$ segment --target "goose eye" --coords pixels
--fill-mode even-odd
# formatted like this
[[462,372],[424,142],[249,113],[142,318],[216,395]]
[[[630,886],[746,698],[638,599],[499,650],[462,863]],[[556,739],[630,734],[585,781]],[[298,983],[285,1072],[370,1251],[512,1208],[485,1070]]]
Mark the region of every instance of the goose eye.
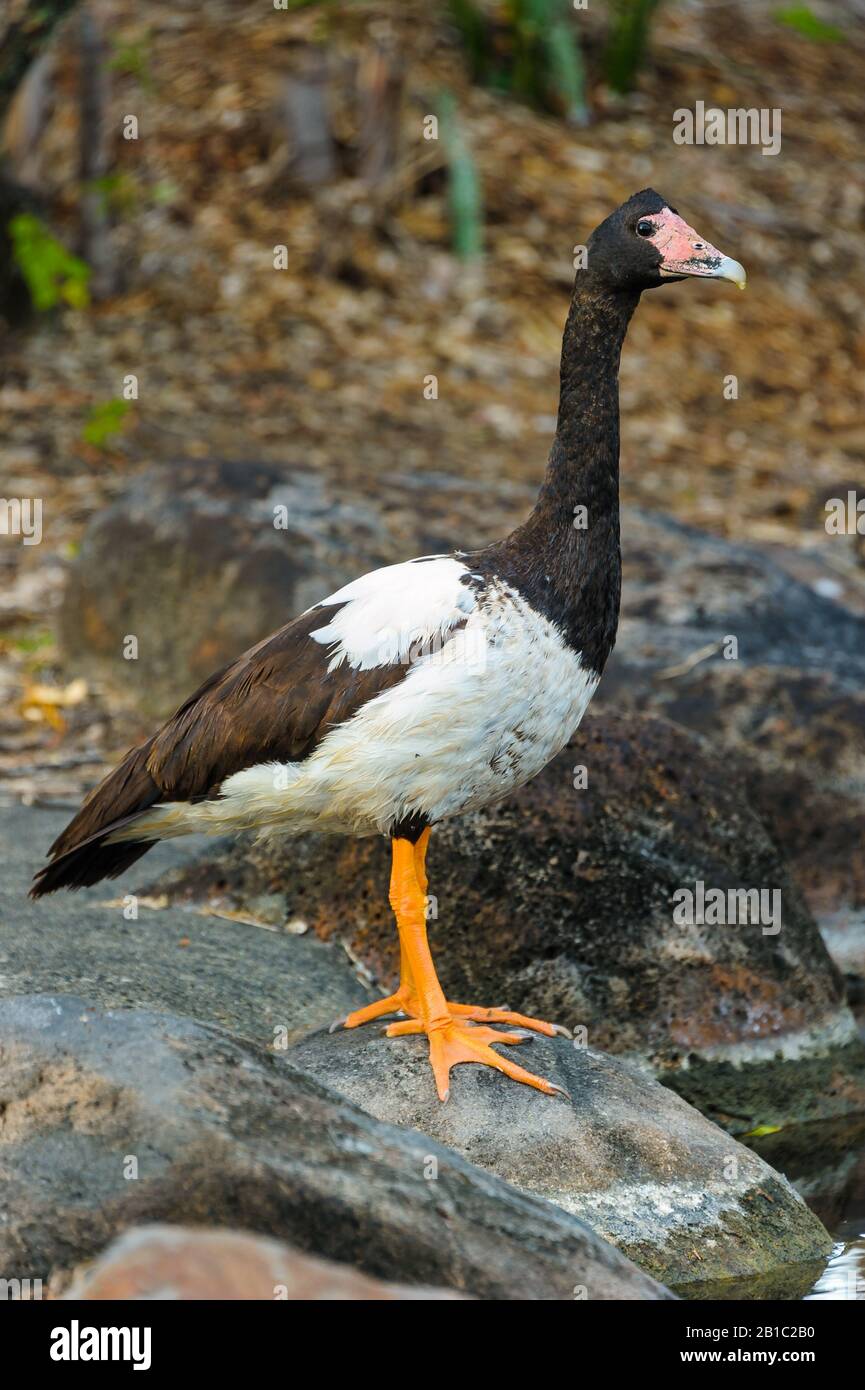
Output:
[[649,220],[641,219],[636,225],[637,234],[643,237],[649,237],[654,233],[655,229],[654,225]]

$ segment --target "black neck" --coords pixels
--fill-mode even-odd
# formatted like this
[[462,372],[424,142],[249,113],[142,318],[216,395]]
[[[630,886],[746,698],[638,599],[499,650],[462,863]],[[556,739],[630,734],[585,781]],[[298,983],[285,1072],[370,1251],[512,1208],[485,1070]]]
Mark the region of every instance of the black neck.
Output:
[[619,536],[619,441],[618,370],[622,344],[640,293],[609,290],[592,282],[589,272],[578,272],[563,341],[557,427],[546,474],[535,508],[528,520],[499,547],[499,572],[508,577],[527,599],[561,627],[570,645],[582,653],[584,664],[600,674],[615,640],[621,583]]

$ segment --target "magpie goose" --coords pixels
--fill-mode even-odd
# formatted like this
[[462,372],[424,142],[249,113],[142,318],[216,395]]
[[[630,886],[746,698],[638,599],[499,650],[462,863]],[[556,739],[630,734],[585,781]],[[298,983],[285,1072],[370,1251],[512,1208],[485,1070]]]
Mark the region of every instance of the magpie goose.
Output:
[[478,551],[428,556],[376,570],[346,585],[211,676],[151,738],[130,752],[90,795],[55,843],[30,892],[35,896],[118,876],[160,839],[201,831],[215,834],[254,829],[267,836],[292,836],[308,830],[389,837],[392,854],[390,897],[401,945],[401,976],[395,992],[339,1021],[347,1029],[387,1015],[403,1015],[386,1029],[389,1036],[426,1034],[438,1094],[446,1100],[454,1064],[482,1063],[549,1094],[560,1088],[517,1065],[493,1046],[524,1042],[527,1030],[553,1035],[556,1025],[506,1010],[450,1002],[439,984],[427,943],[425,859],[432,828],[444,818],[496,803],[541,771],[573,734],[600,680],[615,639],[620,601],[618,366],[626,329],[643,291],[689,276],[728,279],[744,287],[745,271],[698,235],[663,198],[649,188],[631,197],[592,233],[576,281],[563,338],[557,428],[535,510],[509,537]]

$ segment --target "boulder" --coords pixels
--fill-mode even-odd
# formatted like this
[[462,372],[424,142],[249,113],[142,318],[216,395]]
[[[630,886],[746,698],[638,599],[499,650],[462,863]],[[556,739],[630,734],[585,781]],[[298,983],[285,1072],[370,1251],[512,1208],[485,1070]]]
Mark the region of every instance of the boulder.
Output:
[[73,894],[63,893],[33,902],[26,897],[32,874],[68,817],[54,810],[0,807],[0,837],[5,872],[0,876],[0,994],[43,992],[81,993],[108,1009],[138,1006],[215,1024],[265,1047],[295,1039],[368,1000],[368,994],[341,948],[295,930],[267,929],[247,916],[241,921],[167,906],[167,897],[145,891],[146,880],[186,863],[198,851],[209,868],[220,864],[220,846],[203,838],[158,846],[118,884],[109,881]]
[[92,517],[70,571],[59,617],[59,640],[68,668],[105,688],[119,702],[151,718],[165,718],[209,674],[359,573],[381,563],[389,551],[386,531],[376,512],[360,501],[343,501],[329,492],[318,474],[268,465],[209,461],[197,465],[189,462],[143,474],[117,501]]
[[[506,1002],[519,1011],[563,1022],[596,1048],[638,1059],[702,1110],[735,1132],[865,1110],[865,1054],[844,996],[843,983],[776,846],[751,808],[746,787],[734,766],[689,732],[654,716],[589,714],[573,742],[532,782],[504,804],[437,826],[430,847],[430,939],[442,982],[451,998],[485,1004]],[[398,946],[387,896],[388,854],[381,841],[310,837],[295,842],[240,843],[220,860],[219,883],[237,905],[266,891],[282,894],[282,918],[303,917],[324,940],[345,942],[387,990],[397,978]],[[737,922],[720,925],[698,924],[699,884],[705,890],[764,890],[766,909],[779,909],[779,921]],[[214,871],[205,864],[194,866],[170,886],[179,896],[205,897]],[[678,924],[675,914],[684,889],[694,896],[694,925]]]
[[573,1299],[576,1285],[592,1299],[659,1299],[670,1294],[574,1216],[489,1175],[430,1138],[377,1121],[278,1056],[232,1038],[226,1032],[165,1014],[103,1009],[82,998],[57,994],[5,997],[0,1004],[0,1277],[47,1280],[96,1256],[122,1229],[151,1222],[244,1230],[286,1242],[302,1252],[353,1266],[376,1279],[451,1289],[485,1299]]
[[448,1103],[439,1103],[428,1066],[426,1041],[417,1037],[388,1039],[372,1025],[361,1030],[311,1036],[290,1048],[289,1059],[379,1119],[419,1130],[526,1192],[535,1193],[581,1219],[643,1268],[684,1296],[695,1299],[724,1293],[725,1281],[735,1281],[742,1296],[796,1298],[811,1285],[832,1245],[828,1234],[789,1183],[760,1159],[670,1091],[622,1060],[560,1039],[540,1039],[508,1051],[525,1066],[567,1088],[570,1100],[546,1097],[487,1068],[462,1065],[452,1071]]
[[[718,653],[707,653],[677,680],[709,664],[720,669],[773,668],[831,674],[846,690],[860,689],[865,671],[865,613],[857,611],[854,593],[844,602],[844,585],[836,578],[832,584],[827,563],[810,571],[809,581],[797,576],[796,558],[781,550],[737,544],[692,528],[665,516],[626,508],[622,520],[623,579],[622,612],[615,653],[607,669],[604,685],[626,697],[628,684],[643,671],[643,687],[677,694],[678,686],[649,686],[647,674],[670,670],[712,642],[719,643]],[[727,634],[738,638],[738,656],[727,659],[719,646]]]
[[626,510],[623,519],[623,610],[616,647],[595,700],[595,708],[656,712],[707,737],[741,766],[749,801],[789,860],[792,876],[806,897],[842,970],[865,978],[865,858],[861,853],[865,825],[865,593],[851,570],[845,574],[830,563],[831,548],[844,539],[821,534],[821,550],[798,551],[737,545],[656,515]]
[[[422,1265],[415,1243],[433,1240],[426,1225],[368,1238],[400,1249],[397,1263],[364,1264],[351,1240],[322,1236],[307,1210],[364,1206],[364,1220],[377,1230],[388,1201],[410,1207],[421,1192],[449,1190],[428,1175],[443,1164],[432,1139],[416,1141],[435,1163],[409,1191],[361,1164],[320,1193],[309,1186],[306,1165],[341,1167],[323,1132],[334,1130],[363,1155],[370,1137],[342,1115],[311,1118],[307,1087],[330,1081],[369,1110],[403,1097],[392,1118],[421,1128],[523,1187],[542,1165],[530,1137],[549,1155],[543,1194],[621,1242],[650,1270],[668,1269],[682,1286],[711,1292],[716,1277],[774,1290],[804,1283],[817,1237],[783,1191],[767,1207],[780,1224],[768,1231],[765,1200],[748,1196],[759,1175],[750,1166],[716,1176],[718,1153],[736,1156],[739,1149],[675,1097],[618,1060],[536,1040],[526,1064],[561,1079],[575,1099],[576,1110],[478,1069],[458,1068],[449,1106],[438,1106],[420,1039],[384,1043],[377,1028],[329,1037],[310,1033],[371,997],[340,944],[319,940],[311,927],[339,921],[364,954],[392,952],[394,935],[386,902],[387,848],[378,842],[300,841],[274,862],[205,840],[158,845],[123,881],[31,903],[24,897],[31,872],[64,818],[55,811],[19,808],[0,812],[7,871],[0,882],[0,985],[10,1026],[0,1034],[0,1179],[4,1209],[14,1212],[8,1268],[41,1278],[90,1258],[129,1223],[176,1221],[261,1232],[383,1278],[456,1288],[479,1297],[500,1297],[511,1268],[495,1263],[495,1283],[459,1281]],[[711,816],[704,823],[672,778],[698,741],[659,720],[622,720],[609,750],[599,722],[587,789],[578,793],[564,776],[571,816],[585,813],[589,861],[573,848],[549,860],[549,836],[568,816],[547,814],[542,798],[532,815],[478,832],[474,818],[442,828],[430,856],[440,909],[435,932],[450,919],[454,890],[470,914],[438,942],[441,965],[480,998],[486,969],[518,990],[507,1002],[524,1003],[579,1004],[593,1047],[612,1009],[628,1042],[640,1023],[651,1023],[657,1050],[665,1038],[664,989],[693,1004],[699,984],[673,972],[675,934],[658,906],[660,866],[686,828],[699,854],[714,845]],[[832,972],[820,942],[798,919],[783,960],[799,964],[778,978],[815,1011],[831,996]],[[617,847],[631,856],[620,870],[627,909],[616,937],[590,916],[585,937],[564,932],[575,903],[595,901],[612,924],[622,892],[606,859]],[[553,933],[566,993],[543,993],[541,940],[528,934],[528,954],[514,945],[514,923],[523,917]],[[764,866],[751,820],[730,821],[737,801],[730,791],[718,844],[747,845]],[[571,1297],[576,1286],[596,1298],[602,1276],[591,1266],[588,1276],[530,1296]],[[522,895],[507,910],[490,902],[488,882],[507,871],[502,892]],[[668,809],[666,844],[649,855],[657,802]],[[466,1093],[481,1130],[435,1129],[457,1119]],[[492,1107],[513,1142],[496,1149],[484,1133]],[[638,740],[649,785],[626,781]],[[615,955],[636,969],[632,994],[613,973]],[[586,1168],[564,1163],[568,1147],[579,1153],[586,1137]],[[245,904],[244,920],[231,920],[231,885]],[[754,960],[769,980],[780,967],[770,954]],[[472,1230],[464,1239],[478,1269],[483,1255]],[[656,917],[637,916],[646,884]],[[510,1215],[514,1253],[525,1234]],[[759,1263],[759,1243],[783,1255]],[[328,901],[343,918],[317,920]],[[125,1158],[136,1159],[139,1178],[125,1176]],[[471,841],[444,840],[462,826]],[[286,1198],[288,1182],[304,1215]],[[138,920],[123,916],[135,901]],[[543,794],[547,773],[532,786]],[[594,791],[594,810],[581,804]]]
[[346,1266],[314,1258],[278,1241],[231,1230],[194,1230],[182,1226],[155,1226],[138,1227],[119,1236],[95,1261],[77,1271],[63,1298],[74,1300],[231,1300],[328,1301],[418,1301],[460,1300],[466,1296],[448,1290],[384,1283]]

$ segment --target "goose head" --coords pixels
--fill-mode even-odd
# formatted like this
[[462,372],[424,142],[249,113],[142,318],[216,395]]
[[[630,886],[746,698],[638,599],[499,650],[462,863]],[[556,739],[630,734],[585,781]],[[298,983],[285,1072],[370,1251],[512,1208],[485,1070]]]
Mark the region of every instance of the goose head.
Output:
[[652,189],[646,189],[634,195],[606,219],[589,237],[587,267],[592,276],[607,282],[610,287],[641,291],[690,277],[730,280],[743,290],[746,283],[746,272],[741,264],[719,250],[688,224],[664,198]]

